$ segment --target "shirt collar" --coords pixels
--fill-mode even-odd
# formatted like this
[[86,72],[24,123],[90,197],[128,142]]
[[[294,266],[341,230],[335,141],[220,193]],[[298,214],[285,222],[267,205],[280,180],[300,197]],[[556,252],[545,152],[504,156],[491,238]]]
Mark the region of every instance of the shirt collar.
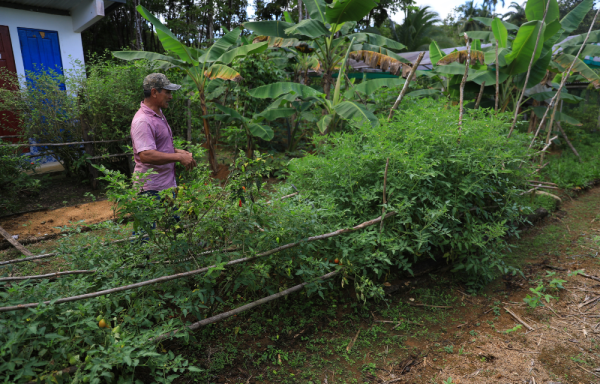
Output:
[[[144,113],[159,117],[159,118],[163,118],[164,117],[158,114],[150,108],[143,103],[143,100],[140,105],[140,107]],[[160,110],[160,111],[162,115],[162,110]]]

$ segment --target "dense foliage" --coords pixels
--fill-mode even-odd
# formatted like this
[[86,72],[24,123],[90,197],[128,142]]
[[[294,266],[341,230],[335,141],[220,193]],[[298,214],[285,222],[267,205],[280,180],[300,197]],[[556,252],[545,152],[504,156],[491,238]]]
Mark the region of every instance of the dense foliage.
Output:
[[316,202],[335,206],[332,216],[345,225],[351,225],[381,214],[385,160],[390,159],[387,182],[387,211],[397,211],[398,215],[386,220],[381,238],[376,227],[352,236],[354,240],[348,245],[333,240],[328,251],[357,266],[357,274],[382,276],[390,272],[391,268],[408,269],[421,259],[445,259],[452,264],[455,271],[462,271],[479,281],[490,280],[498,266],[504,272],[501,253],[505,246],[506,236],[514,234],[523,208],[514,202],[525,171],[517,168],[527,157],[522,137],[508,143],[501,137],[505,133],[506,119],[492,118],[481,112],[466,120],[459,145],[456,126],[457,110],[447,108],[446,103],[429,100],[413,104],[399,115],[397,120],[372,128],[367,126],[351,133],[333,134],[329,142],[320,146],[317,154],[294,160],[290,164],[290,181],[301,188]]
[[32,195],[38,192],[42,181],[31,176],[37,166],[27,158],[17,155],[19,151],[0,140],[0,209],[4,211],[15,211],[18,207],[15,200],[20,196],[27,194]]

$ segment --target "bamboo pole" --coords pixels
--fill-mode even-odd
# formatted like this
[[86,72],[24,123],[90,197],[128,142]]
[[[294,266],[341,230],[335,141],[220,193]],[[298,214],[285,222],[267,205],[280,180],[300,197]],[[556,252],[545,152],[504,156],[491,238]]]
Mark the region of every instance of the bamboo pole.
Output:
[[461,81],[460,86],[459,111],[458,133],[459,135],[457,141],[460,144],[460,137],[462,128],[462,124],[464,109],[464,89],[468,75],[470,64],[470,58],[471,54],[470,49],[470,40],[467,34],[464,32],[464,37],[466,41],[467,55],[465,66],[465,72]]
[[30,257],[34,255],[22,245],[15,239],[5,230],[0,226],[0,235],[1,235],[11,244],[24,255]]
[[[313,281],[308,281],[285,290],[266,297],[240,307],[194,323],[186,327],[191,331],[195,330],[202,327],[222,320],[232,316],[246,311],[263,304],[283,297],[300,290]],[[163,334],[149,340],[149,342],[156,343],[164,340],[173,336],[177,333],[185,329],[184,328]],[[326,280],[340,273],[337,271],[333,271],[318,278],[317,280]]]
[[581,158],[577,151],[567,136],[565,132],[562,128],[560,122],[561,121],[557,121],[557,126],[560,132],[564,138],[568,145],[574,153],[578,158],[580,162],[582,162]]
[[556,93],[551,100],[543,116],[531,142],[528,148],[532,147],[538,135],[541,128],[545,122],[548,112],[550,108],[554,108],[557,104],[556,102],[561,93],[564,86],[578,57],[581,53],[586,44],[590,34],[594,25],[599,12],[600,12],[600,7],[596,13],[588,31],[586,37],[573,61],[567,71],[564,72],[559,88]]
[[[161,277],[137,283],[76,296],[36,303],[21,304],[14,306],[0,307],[0,312],[6,312],[36,307],[41,304],[47,305],[51,303],[57,304],[82,300],[133,289],[145,286],[164,282],[191,276],[205,272],[212,268],[218,267],[216,264],[210,266],[186,272]],[[341,229],[336,231],[316,236],[309,237],[302,241],[287,244],[258,254],[254,256],[242,258],[228,262],[224,266],[229,266],[242,263],[264,257],[288,249],[292,248],[304,243],[335,237],[343,234],[358,231],[375,224],[388,217],[394,216],[398,212],[390,212],[384,216],[362,223],[354,227]]]
[[418,67],[426,52],[421,52],[418,57],[416,61],[410,71],[402,90],[394,104],[391,109],[388,118],[388,122],[392,118],[394,110],[396,109],[403,99],[409,87],[410,82],[411,82]]
[[[386,187],[388,170],[389,162],[389,158],[387,158],[386,163],[384,174],[383,187],[383,201],[382,212],[381,217],[385,217],[385,204],[387,203],[386,196]],[[382,219],[380,223],[380,234],[381,234],[383,227],[384,220]]]
[[60,276],[78,274],[92,274],[98,272],[94,270],[76,270],[74,271],[55,272],[41,275],[24,276],[10,277],[1,277],[0,282],[5,281],[16,281],[29,280],[49,278],[56,278]]
[[83,145],[88,144],[105,143],[118,142],[123,141],[130,140],[130,137],[125,138],[112,140],[86,141],[78,142],[56,143],[36,143],[18,144],[14,144],[6,145],[9,147],[32,147],[43,146],[56,147],[72,145]]
[[480,91],[476,100],[476,105],[475,103],[474,109],[479,109],[480,104],[482,97],[485,85],[485,81],[483,81],[480,87]]
[[513,119],[510,130],[507,137],[509,139],[515,127],[518,114],[521,103],[528,83],[531,70],[537,50],[540,38],[547,14],[549,6],[551,0],[548,0],[545,9],[544,13],[538,33],[536,39],[536,41],[531,59],[528,68],[526,75],[525,81],[522,92],[520,94],[518,101],[515,106],[515,111]]
[[[31,257],[16,259],[5,261],[0,261],[0,266],[5,265],[23,262],[52,257],[58,255],[55,251],[54,253],[50,253],[38,255],[35,255]],[[101,244],[105,246],[107,245],[120,243],[134,240],[139,238],[136,236],[132,236],[126,238],[112,241],[105,243]],[[42,241],[47,240],[56,237],[57,235],[73,233],[75,232],[62,232],[51,236],[54,237],[36,238]],[[279,199],[283,200],[292,197],[298,194],[298,192],[283,196]],[[266,204],[270,204],[272,202],[267,200]],[[85,249],[90,247],[82,247]],[[204,252],[200,254],[208,254]],[[212,253],[213,251],[208,252]]]
[[495,113],[497,117],[499,105],[499,73],[498,52],[498,40],[496,40],[495,55],[495,70],[496,74],[495,93]]

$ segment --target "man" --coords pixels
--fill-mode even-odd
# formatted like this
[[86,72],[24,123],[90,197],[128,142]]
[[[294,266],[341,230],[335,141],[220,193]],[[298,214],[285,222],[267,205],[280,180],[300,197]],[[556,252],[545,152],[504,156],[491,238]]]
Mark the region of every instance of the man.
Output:
[[152,170],[156,173],[141,181],[141,192],[155,196],[162,190],[176,187],[175,163],[179,162],[189,171],[198,165],[190,153],[184,150],[174,148],[172,131],[162,111],[163,109],[168,108],[168,104],[172,97],[171,92],[180,89],[180,85],[171,83],[164,74],[154,73],[147,76],[143,82],[144,99],[131,124],[131,136],[133,145],[135,164],[134,172],[144,173]]

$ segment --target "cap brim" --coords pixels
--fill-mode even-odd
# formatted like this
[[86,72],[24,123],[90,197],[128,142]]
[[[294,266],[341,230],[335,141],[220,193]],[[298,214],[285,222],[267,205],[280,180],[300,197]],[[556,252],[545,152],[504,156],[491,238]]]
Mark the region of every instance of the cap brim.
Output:
[[163,87],[163,89],[174,91],[179,90],[181,87],[181,85],[171,83]]

